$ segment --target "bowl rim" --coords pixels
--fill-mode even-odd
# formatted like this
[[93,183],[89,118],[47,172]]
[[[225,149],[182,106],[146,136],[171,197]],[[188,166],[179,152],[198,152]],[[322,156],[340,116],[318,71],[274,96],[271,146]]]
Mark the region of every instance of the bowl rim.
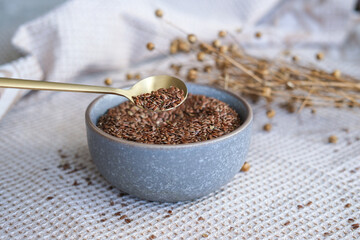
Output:
[[238,100],[243,103],[248,112],[248,114],[245,120],[240,126],[233,131],[229,133],[219,137],[212,139],[204,141],[192,143],[178,144],[152,144],[136,142],[131,141],[113,136],[103,131],[99,128],[91,121],[90,117],[90,113],[94,107],[97,102],[102,98],[107,95],[102,95],[96,98],[91,102],[87,108],[85,113],[85,117],[86,125],[98,134],[112,141],[117,142],[123,144],[146,148],[165,149],[172,149],[192,147],[201,146],[215,143],[232,137],[238,134],[248,127],[251,123],[253,119],[253,113],[252,109],[249,104],[244,98],[233,93],[225,89],[216,86],[212,86],[207,84],[202,84],[190,83],[191,85],[195,85],[213,88],[221,91],[236,98]]

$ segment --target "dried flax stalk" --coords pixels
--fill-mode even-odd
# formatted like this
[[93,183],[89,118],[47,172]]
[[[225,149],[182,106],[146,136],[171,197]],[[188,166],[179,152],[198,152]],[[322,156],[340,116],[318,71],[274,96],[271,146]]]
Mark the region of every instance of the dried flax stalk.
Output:
[[[275,99],[280,99],[285,100],[283,105],[291,112],[295,112],[295,108],[299,112],[306,107],[312,107],[315,113],[314,107],[360,107],[360,80],[345,74],[341,74],[340,70],[336,70],[331,73],[318,69],[299,64],[299,58],[296,56],[290,56],[293,62],[287,61],[282,58],[269,59],[252,56],[246,53],[244,49],[238,44],[238,40],[230,33],[223,30],[218,33],[219,39],[216,39],[210,43],[199,41],[195,34],[187,34],[187,32],[163,17],[163,12],[159,15],[159,9],[154,13],[159,19],[174,28],[179,30],[182,34],[186,34],[186,38],[177,38],[170,41],[168,58],[175,59],[173,56],[179,53],[188,54],[193,54],[197,60],[171,64],[174,74],[179,75],[192,82],[206,79],[209,84],[222,87],[255,99],[264,98],[270,103]],[[324,54],[318,52],[315,56],[318,61],[323,60]],[[255,33],[255,38],[262,38],[262,33]],[[226,39],[227,44],[222,44],[220,39]],[[290,52],[284,53],[284,56],[289,56]],[[155,47],[152,43],[151,51]]]

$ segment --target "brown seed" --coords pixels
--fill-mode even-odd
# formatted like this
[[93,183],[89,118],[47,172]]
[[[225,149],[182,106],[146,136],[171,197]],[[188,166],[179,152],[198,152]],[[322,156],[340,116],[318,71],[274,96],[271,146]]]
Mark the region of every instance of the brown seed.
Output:
[[338,137],[334,135],[330,135],[332,136],[329,136],[328,141],[330,143],[337,143],[338,139]]
[[[155,111],[158,110],[163,111],[175,107],[181,103],[184,99],[185,98],[184,93],[181,89],[171,86],[173,87],[171,87],[167,89],[161,88],[155,91],[150,92],[152,93],[147,93],[132,97],[134,101],[135,105],[148,109]],[[134,114],[130,111],[128,111],[128,114],[130,115]]]
[[227,34],[227,32],[223,30],[219,31],[218,35],[220,38],[224,38]]
[[124,220],[127,224],[128,223],[132,222],[132,220],[127,218]]
[[117,212],[113,215],[116,216],[120,216],[121,214],[121,212]]
[[155,16],[159,18],[162,18],[163,16],[163,11],[161,9],[157,9],[155,12]]
[[52,196],[49,196],[45,199],[47,200],[51,200],[55,197]]
[[269,123],[268,123],[263,126],[263,130],[267,131],[267,132],[271,131],[272,127],[273,126]]
[[201,237],[207,238],[208,236],[209,235],[205,233],[201,235],[203,236]]
[[216,39],[218,40],[214,40],[212,43],[212,45],[216,48],[220,47],[221,45],[221,44],[220,40]]
[[[130,102],[123,103],[116,107],[109,109],[105,115],[98,120],[97,126],[105,132],[114,136],[131,141],[155,144],[178,144],[205,141],[221,136],[234,130],[239,126],[241,122],[235,111],[226,104],[216,99],[200,95],[195,95],[189,94],[187,100],[177,108],[168,112],[153,113],[135,106]],[[143,129],[139,132],[137,129]]]
[[198,219],[198,221],[204,221],[205,220],[201,215]]
[[156,236],[152,234],[152,235],[149,236],[149,239],[156,239]]
[[101,221],[99,222],[104,222],[108,219],[104,218],[99,220]]
[[316,59],[319,60],[323,60],[324,56],[324,54],[320,52],[316,54]]
[[105,85],[111,85],[112,83],[112,79],[110,78],[106,78],[104,81]]
[[311,113],[314,114],[316,114],[316,109],[311,109]]
[[197,37],[193,34],[189,34],[187,37],[188,41],[191,43],[195,43],[197,41]]
[[285,226],[286,226],[290,224],[290,221],[288,221],[283,224]]
[[75,186],[81,185],[75,180],[72,185]]
[[350,208],[352,205],[349,203],[347,203],[347,205],[346,203],[344,207],[346,208]]
[[242,172],[246,172],[249,171],[250,167],[250,164],[247,162],[245,162],[242,167],[240,171]]
[[298,210],[299,209],[302,209],[304,207],[301,205],[297,205]]
[[326,236],[330,236],[331,234],[328,232],[326,232],[322,235]]
[[203,52],[199,52],[197,55],[197,60],[199,61],[203,61],[205,57],[205,53]]
[[305,204],[305,206],[309,206],[313,203],[310,201],[309,202]]
[[146,48],[150,51],[154,50],[155,48],[155,47],[154,43],[150,42],[149,41],[146,45]]
[[120,220],[127,218],[127,215],[122,215],[120,218]]
[[353,223],[355,220],[351,218],[349,218],[348,221],[348,223]]
[[267,117],[271,119],[272,118],[274,117],[276,113],[275,110],[271,109],[266,112]]
[[340,70],[336,70],[331,74],[336,78],[340,78],[341,77],[341,73]]
[[170,214],[172,214],[172,211],[170,210],[166,211]]
[[352,224],[351,226],[353,230],[354,228],[354,230],[359,228],[359,223],[355,223],[357,224]]
[[261,38],[262,37],[262,33],[260,32],[256,32],[255,35],[256,38]]

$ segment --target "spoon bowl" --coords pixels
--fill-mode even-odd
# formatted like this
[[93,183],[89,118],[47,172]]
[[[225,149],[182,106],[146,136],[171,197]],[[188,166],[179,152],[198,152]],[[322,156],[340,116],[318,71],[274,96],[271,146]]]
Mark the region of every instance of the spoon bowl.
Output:
[[[167,89],[173,86],[178,88],[184,92],[184,99],[175,107],[167,109],[163,111],[168,111],[173,109],[182,104],[185,100],[187,98],[188,92],[187,88],[184,82],[178,78],[167,75],[156,75],[158,76],[154,76],[148,77],[138,82],[129,89],[126,97],[132,102],[134,103],[134,101],[132,97],[140,95],[145,93],[149,93],[158,89],[163,88]],[[121,92],[120,91],[119,95],[123,95],[123,90],[121,89],[120,88]],[[156,110],[157,113],[161,110]]]
[[[0,78],[0,87],[11,88],[15,88],[37,90],[59,91],[76,92],[98,93],[103,94],[113,94],[122,96],[127,98],[134,103],[133,97],[146,93],[150,93],[157,90],[161,88],[165,88],[166,89],[172,86],[176,87],[180,89],[184,92],[184,98],[181,103],[174,107],[177,107],[183,103],[187,97],[188,93],[187,88],[184,82],[178,78],[166,75],[160,75],[156,76],[152,76],[144,79],[135,84],[134,86],[129,89],[122,89],[107,87],[76,84],[54,82],[38,81],[21,79],[7,78]],[[174,108],[170,108],[165,110],[166,111],[173,109]]]

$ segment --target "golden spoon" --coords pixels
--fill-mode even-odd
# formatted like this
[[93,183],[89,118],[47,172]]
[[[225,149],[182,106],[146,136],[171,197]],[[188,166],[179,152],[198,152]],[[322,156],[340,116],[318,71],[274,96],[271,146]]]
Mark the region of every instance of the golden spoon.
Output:
[[169,88],[173,86],[183,90],[184,94],[184,98],[181,103],[174,107],[164,110],[166,111],[170,110],[180,105],[184,102],[187,97],[188,93],[187,88],[184,82],[177,78],[171,76],[165,75],[159,75],[157,76],[152,76],[144,79],[138,82],[129,89],[121,89],[108,87],[87,85],[75,84],[53,82],[39,81],[0,77],[0,87],[7,88],[17,88],[24,89],[41,90],[56,91],[79,92],[95,93],[104,94],[113,94],[123,96],[127,98],[134,103],[133,96],[137,96],[146,93],[150,93],[151,91],[155,91],[161,88]]

